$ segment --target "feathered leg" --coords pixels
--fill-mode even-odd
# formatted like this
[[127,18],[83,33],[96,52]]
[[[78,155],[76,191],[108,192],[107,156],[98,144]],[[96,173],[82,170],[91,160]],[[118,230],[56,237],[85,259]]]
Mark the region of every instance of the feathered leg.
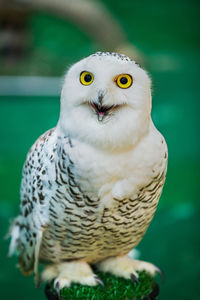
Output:
[[98,269],[103,272],[108,272],[114,275],[122,277],[128,279],[135,279],[135,281],[137,281],[138,275],[137,271],[141,271],[144,270],[151,274],[153,277],[157,273],[162,273],[159,268],[150,263],[138,260],[134,260],[130,258],[127,256],[117,256],[119,257],[114,257],[108,258],[98,263],[97,266]]
[[100,283],[101,285],[101,280],[94,274],[90,266],[86,262],[82,261],[71,261],[73,262],[68,262],[50,265],[46,266],[46,267],[42,273],[41,277],[42,281],[47,282],[51,282],[54,278],[54,287],[58,290],[63,288],[64,287],[68,287],[70,286],[72,282],[77,283],[84,285],[94,286]]

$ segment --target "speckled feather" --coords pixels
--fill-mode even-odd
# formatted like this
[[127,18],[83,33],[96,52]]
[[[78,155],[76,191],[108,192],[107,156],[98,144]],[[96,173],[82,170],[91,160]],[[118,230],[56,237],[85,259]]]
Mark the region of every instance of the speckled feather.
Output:
[[20,253],[20,262],[22,270],[26,273],[32,270],[34,262],[34,251],[38,230],[42,230],[43,234],[40,255],[42,261],[56,262],[79,259],[83,259],[93,263],[109,256],[113,256],[127,253],[135,246],[137,245],[143,236],[154,214],[161,192],[165,177],[165,169],[154,175],[149,183],[138,191],[137,195],[133,195],[132,198],[126,199],[122,201],[114,200],[112,211],[109,207],[100,205],[101,199],[97,198],[97,192],[92,196],[80,188],[79,180],[75,176],[74,163],[69,156],[73,148],[73,144],[69,137],[55,136],[55,131],[52,129],[42,136],[36,143],[29,153],[24,167],[22,184],[21,189],[21,209],[20,216],[16,219],[15,224],[20,230],[20,237],[17,242]]

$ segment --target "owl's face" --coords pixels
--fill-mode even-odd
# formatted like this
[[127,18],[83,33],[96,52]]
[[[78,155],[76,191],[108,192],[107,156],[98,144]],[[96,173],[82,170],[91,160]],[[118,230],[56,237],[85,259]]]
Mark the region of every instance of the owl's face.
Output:
[[58,124],[63,131],[71,134],[73,138],[79,139],[100,147],[111,147],[109,148],[127,147],[136,143],[148,130],[150,120],[151,106],[151,101],[150,80],[147,73],[126,56],[115,53],[99,52],[80,61],[71,67],[67,73],[64,82],[61,98],[61,106],[60,119]]

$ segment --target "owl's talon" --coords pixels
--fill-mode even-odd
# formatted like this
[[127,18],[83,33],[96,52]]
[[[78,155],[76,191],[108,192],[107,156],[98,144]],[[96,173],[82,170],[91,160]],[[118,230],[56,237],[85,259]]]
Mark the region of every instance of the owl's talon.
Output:
[[104,284],[102,280],[96,275],[95,274],[95,278],[97,282],[101,285],[103,290],[104,290]]
[[138,284],[139,284],[139,280],[138,280],[137,276],[132,273],[131,273],[130,277],[132,282]]
[[165,279],[165,274],[164,273],[160,268],[156,267],[156,272],[159,273],[162,279],[162,283],[164,283]]
[[57,297],[58,295],[59,300],[61,299],[60,294],[60,286],[59,281],[57,281],[54,286],[54,287],[56,291]]

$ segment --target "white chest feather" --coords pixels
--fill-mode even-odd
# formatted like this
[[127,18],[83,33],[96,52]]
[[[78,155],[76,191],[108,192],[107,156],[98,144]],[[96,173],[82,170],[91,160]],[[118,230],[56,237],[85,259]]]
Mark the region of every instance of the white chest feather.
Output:
[[73,141],[73,146],[69,154],[74,164],[74,174],[83,191],[87,193],[93,199],[99,198],[108,206],[110,206],[108,202],[112,202],[112,198],[116,198],[120,200],[133,196],[141,188],[148,184],[154,176],[163,172],[166,167],[167,149],[163,138],[155,128],[152,128],[152,131],[134,148],[119,152],[107,152],[101,151],[89,145],[75,141]]

